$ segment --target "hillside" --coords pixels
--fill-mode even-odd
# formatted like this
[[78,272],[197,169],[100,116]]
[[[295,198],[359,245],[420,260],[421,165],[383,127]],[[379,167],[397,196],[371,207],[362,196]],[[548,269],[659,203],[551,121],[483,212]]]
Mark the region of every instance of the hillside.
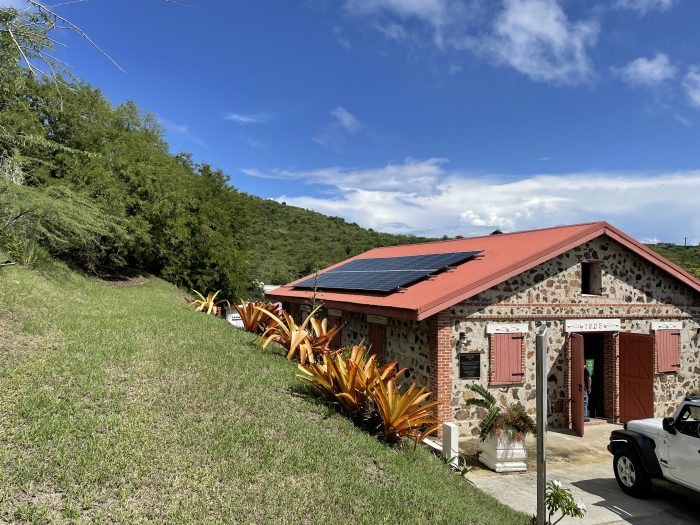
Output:
[[251,245],[252,275],[257,279],[269,284],[283,284],[375,247],[420,242],[430,240],[425,238],[402,235],[394,235],[363,228],[353,223],[349,223],[338,217],[329,217],[319,213],[247,195],[250,214],[254,219],[251,234]]
[[652,249],[682,267],[686,269],[691,273],[700,278],[700,246],[683,246],[670,243],[659,243],[647,245]]
[[296,367],[277,352],[265,352],[254,345],[254,338],[222,321],[187,309],[180,290],[162,280],[140,277],[108,283],[51,265],[38,272],[19,267],[0,268],[0,476],[2,480],[1,523],[260,523],[337,524],[418,523],[525,524],[529,520],[480,492],[423,447],[396,449],[363,432],[321,401],[295,378]]

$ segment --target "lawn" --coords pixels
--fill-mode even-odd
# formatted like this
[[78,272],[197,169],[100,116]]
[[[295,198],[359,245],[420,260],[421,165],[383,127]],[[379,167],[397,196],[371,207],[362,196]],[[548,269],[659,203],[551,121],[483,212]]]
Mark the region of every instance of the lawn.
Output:
[[255,346],[253,337],[221,321],[186,309],[181,291],[158,279],[137,278],[126,282],[102,282],[56,267],[40,272],[11,266],[0,272],[0,522],[41,523],[450,523],[527,523],[527,519],[477,490],[424,448],[396,450],[359,430],[317,398],[294,378],[295,366],[275,353],[264,353]]

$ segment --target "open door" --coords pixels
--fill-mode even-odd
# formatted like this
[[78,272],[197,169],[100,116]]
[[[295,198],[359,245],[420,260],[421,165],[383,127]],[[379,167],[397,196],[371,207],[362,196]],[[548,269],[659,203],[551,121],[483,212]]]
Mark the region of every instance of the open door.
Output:
[[619,340],[619,381],[620,421],[624,423],[636,419],[650,418],[654,416],[653,385],[653,367],[654,339],[653,335],[641,334],[621,333]]
[[583,402],[584,394],[583,390],[584,386],[584,339],[582,335],[578,334],[570,334],[570,349],[571,353],[570,358],[571,386],[571,422],[573,431],[582,438],[584,434],[584,423]]

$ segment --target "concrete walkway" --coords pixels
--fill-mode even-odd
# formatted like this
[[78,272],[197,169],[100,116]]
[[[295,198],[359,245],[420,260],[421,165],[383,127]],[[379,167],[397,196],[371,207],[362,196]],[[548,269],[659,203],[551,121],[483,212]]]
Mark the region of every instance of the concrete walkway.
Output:
[[[580,438],[567,431],[548,431],[547,436],[547,480],[556,479],[571,490],[575,500],[581,499],[587,506],[585,519],[564,519],[560,524],[630,524],[645,525],[650,524],[675,525],[700,523],[700,494],[664,481],[655,481],[651,497],[645,501],[625,495],[617,485],[612,468],[612,457],[606,449],[611,430],[620,426],[603,423],[586,426],[586,437]],[[461,443],[461,452],[467,454],[473,468],[467,477],[480,489],[513,508],[533,515],[536,509],[536,495],[535,442],[528,443],[529,455],[529,469],[527,473],[502,475],[496,474],[474,462],[477,442],[472,441]]]

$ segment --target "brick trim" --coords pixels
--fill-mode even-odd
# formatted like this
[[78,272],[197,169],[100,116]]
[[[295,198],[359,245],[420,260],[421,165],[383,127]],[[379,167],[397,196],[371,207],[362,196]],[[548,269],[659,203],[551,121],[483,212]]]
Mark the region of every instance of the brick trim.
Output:
[[452,370],[453,353],[451,339],[451,325],[449,317],[439,312],[428,320],[430,335],[430,347],[429,356],[430,378],[429,387],[432,393],[431,399],[445,401],[437,407],[436,414],[438,418],[445,422],[450,422],[452,418],[451,398],[453,385]]

